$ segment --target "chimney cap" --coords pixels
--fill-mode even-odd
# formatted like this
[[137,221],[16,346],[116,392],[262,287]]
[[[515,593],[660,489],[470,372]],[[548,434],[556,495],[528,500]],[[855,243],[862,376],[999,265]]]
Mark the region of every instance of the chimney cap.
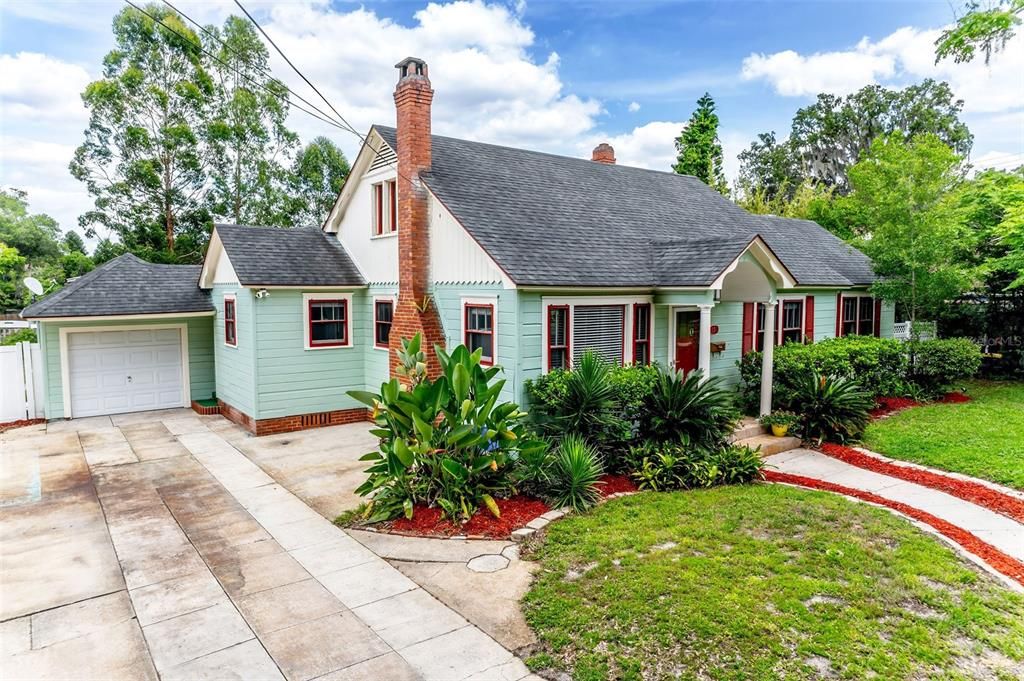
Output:
[[397,63],[394,67],[399,70],[399,80],[409,77],[421,76],[425,78],[429,76],[426,61],[416,57],[410,56]]
[[607,164],[615,164],[616,160],[614,150],[612,146],[606,142],[602,142],[595,147],[592,153],[592,161]]

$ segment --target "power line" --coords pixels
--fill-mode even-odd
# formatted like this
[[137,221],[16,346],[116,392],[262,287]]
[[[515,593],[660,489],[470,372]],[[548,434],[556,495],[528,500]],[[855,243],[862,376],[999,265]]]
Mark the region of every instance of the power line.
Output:
[[[162,0],[162,2],[175,12],[183,17],[194,25],[206,35],[216,41],[227,51],[234,55],[242,63],[255,69],[264,76],[273,77],[273,74],[267,69],[259,65],[253,64],[244,58],[244,56],[224,42],[221,38],[193,19],[187,14],[180,10],[167,0]],[[289,93],[298,100],[303,102],[325,118],[331,119],[331,115],[326,112],[294,91],[281,81],[277,81],[282,84]]]
[[[262,84],[254,80],[207,50],[201,45],[197,45],[198,49],[208,56],[227,68],[231,69],[251,83],[272,95],[287,102],[292,106],[323,122],[343,130],[354,132],[335,121],[318,114],[290,101],[278,93],[274,92]],[[168,25],[160,18],[153,15],[130,0],[124,0],[126,4],[148,17],[165,29],[186,40],[191,40],[188,36]]]

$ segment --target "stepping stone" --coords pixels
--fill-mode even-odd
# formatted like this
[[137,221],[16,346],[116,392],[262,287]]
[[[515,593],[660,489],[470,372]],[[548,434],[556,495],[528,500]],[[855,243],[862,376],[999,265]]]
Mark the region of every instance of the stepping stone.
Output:
[[475,557],[467,563],[467,567],[472,571],[480,573],[489,573],[498,571],[507,568],[510,562],[508,558],[502,555],[496,554]]

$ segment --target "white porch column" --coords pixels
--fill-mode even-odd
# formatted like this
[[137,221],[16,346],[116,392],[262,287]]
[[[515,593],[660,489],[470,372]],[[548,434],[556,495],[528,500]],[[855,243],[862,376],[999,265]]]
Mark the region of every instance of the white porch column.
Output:
[[766,305],[764,327],[764,346],[762,356],[761,388],[760,395],[760,415],[764,416],[771,412],[772,400],[773,368],[774,343],[775,335],[775,312],[776,302],[773,297]]
[[710,350],[711,320],[711,311],[713,306],[709,304],[698,305],[699,311],[699,325],[698,366],[702,373],[705,381],[710,377],[710,368],[711,354]]

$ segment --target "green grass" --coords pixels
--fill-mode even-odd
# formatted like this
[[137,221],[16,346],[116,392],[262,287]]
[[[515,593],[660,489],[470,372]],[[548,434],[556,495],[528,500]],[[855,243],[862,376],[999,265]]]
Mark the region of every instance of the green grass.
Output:
[[1024,490],[1024,383],[974,381],[968,384],[968,394],[973,398],[972,402],[961,404],[936,404],[912,408],[873,423],[868,427],[864,440],[865,447],[891,457],[977,477]]
[[994,678],[1024,678],[1024,595],[1012,592],[959,557],[948,547],[888,512],[833,495],[773,485],[756,485],[671,493],[645,493],[604,504],[588,514],[568,518],[550,526],[545,540],[528,554],[541,563],[537,578],[524,600],[524,611],[542,644],[528,665],[569,671],[576,680],[688,678],[729,679],[819,678],[821,674],[860,679],[970,678],[988,673]]

